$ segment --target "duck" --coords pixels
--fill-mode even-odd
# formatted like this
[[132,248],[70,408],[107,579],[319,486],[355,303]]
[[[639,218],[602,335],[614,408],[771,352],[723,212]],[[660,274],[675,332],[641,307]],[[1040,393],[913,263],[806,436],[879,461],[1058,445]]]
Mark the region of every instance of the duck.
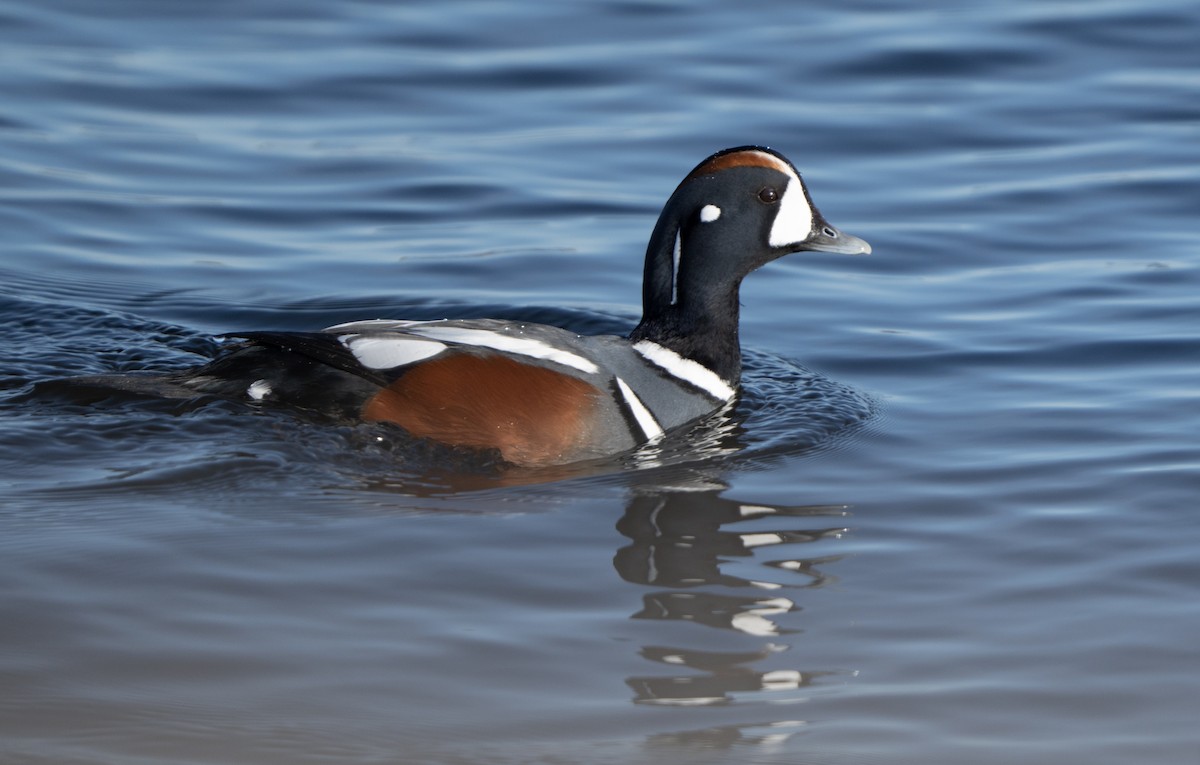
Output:
[[508,320],[447,318],[439,320],[374,319],[342,323],[313,332],[249,331],[227,336],[227,346],[203,366],[166,374],[101,375],[78,379],[93,387],[164,398],[218,397],[261,407],[282,407],[340,423],[390,423],[414,438],[495,456],[507,464],[524,467],[556,466],[610,457],[661,441],[671,432],[731,405],[739,393],[742,365],[739,338],[739,290],[745,276],[780,257],[797,252],[869,254],[871,245],[834,227],[819,213],[799,172],[785,156],[768,147],[751,145],[722,149],[703,160],[684,177],[665,204],[651,233],[644,261],[641,319],[627,336],[579,334],[557,326]]

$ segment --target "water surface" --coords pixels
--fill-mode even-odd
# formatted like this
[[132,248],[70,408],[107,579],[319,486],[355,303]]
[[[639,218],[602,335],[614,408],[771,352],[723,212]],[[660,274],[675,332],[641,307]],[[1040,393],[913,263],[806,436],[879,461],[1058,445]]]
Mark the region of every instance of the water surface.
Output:
[[[1200,172],[1200,83],[1194,49],[1199,12],[1186,1],[1014,3],[993,9],[871,0],[824,9],[745,3],[164,3],[0,2],[0,227],[0,321],[6,341],[0,369],[0,761],[16,763],[1012,763],[1186,763],[1200,756],[1196,731],[1200,453],[1200,264],[1194,207]],[[247,329],[308,330],[355,319],[499,316],[558,323],[583,332],[625,332],[638,320],[642,250],[659,209],[683,174],[716,148],[769,143],[797,163],[830,222],[873,243],[873,256],[794,255],[749,278],[743,290],[744,394],[720,429],[681,439],[663,454],[557,473],[468,472],[371,428],[322,428],[284,414],[212,402],[85,402],[34,386],[69,375],[190,366],[214,353],[217,334]]]

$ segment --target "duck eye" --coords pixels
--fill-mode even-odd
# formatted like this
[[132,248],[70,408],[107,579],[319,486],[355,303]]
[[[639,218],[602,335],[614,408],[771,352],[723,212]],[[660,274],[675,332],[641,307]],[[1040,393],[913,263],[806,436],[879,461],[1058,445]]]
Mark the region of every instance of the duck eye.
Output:
[[759,200],[765,204],[773,204],[779,201],[779,192],[773,187],[763,187],[757,194]]

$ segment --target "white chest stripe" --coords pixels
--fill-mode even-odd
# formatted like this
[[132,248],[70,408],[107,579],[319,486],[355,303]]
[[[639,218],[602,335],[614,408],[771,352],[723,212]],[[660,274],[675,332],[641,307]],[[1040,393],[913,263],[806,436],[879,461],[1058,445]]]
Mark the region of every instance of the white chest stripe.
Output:
[[339,341],[348,348],[358,361],[366,367],[379,370],[391,369],[435,356],[445,350],[447,346],[439,342],[404,336],[390,337],[350,335],[339,336]]
[[616,380],[619,391],[647,441],[653,441],[663,436],[664,431],[653,416],[623,379],[617,376]]
[[707,392],[719,400],[730,401],[735,395],[735,390],[714,372],[701,364],[681,356],[673,351],[647,340],[643,340],[634,344],[633,348],[648,361],[673,376]]
[[422,325],[417,325],[408,329],[409,332],[429,338],[448,342],[487,348],[549,361],[573,368],[586,373],[596,373],[600,370],[596,364],[577,354],[557,348],[539,340],[512,336],[488,330]]

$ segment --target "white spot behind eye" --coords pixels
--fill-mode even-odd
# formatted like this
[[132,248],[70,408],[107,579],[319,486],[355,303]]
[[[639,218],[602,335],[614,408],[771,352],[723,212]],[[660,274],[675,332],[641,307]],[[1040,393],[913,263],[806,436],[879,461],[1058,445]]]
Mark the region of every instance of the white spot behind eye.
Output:
[[806,240],[811,234],[813,214],[798,180],[789,180],[782,197],[779,201],[775,219],[771,229],[768,244],[773,247],[780,247],[795,244]]
[[705,223],[709,223],[717,220],[721,214],[721,209],[715,205],[709,204],[703,207],[700,211],[700,220]]

